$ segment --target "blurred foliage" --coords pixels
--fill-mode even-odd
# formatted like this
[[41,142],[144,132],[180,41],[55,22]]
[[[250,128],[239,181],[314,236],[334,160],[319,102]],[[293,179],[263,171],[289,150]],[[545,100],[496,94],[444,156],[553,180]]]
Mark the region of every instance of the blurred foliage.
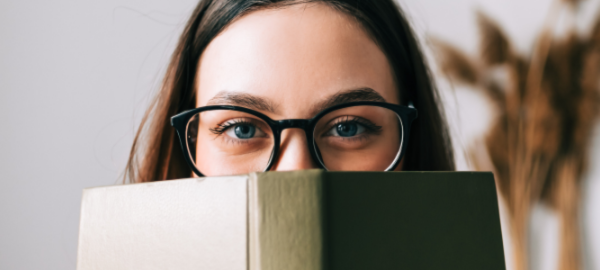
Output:
[[566,37],[559,39],[551,36],[558,12],[577,12],[573,7],[581,1],[561,0],[549,15],[545,28],[541,31],[530,55],[518,55],[510,40],[499,25],[483,13],[478,13],[478,24],[480,31],[480,55],[468,55],[446,42],[434,41],[439,68],[452,82],[467,85],[485,94],[494,106],[497,116],[484,138],[484,147],[473,145],[470,155],[478,170],[494,170],[498,188],[509,210],[515,255],[515,270],[528,269],[528,222],[533,204],[541,200],[557,211],[561,220],[559,269],[581,269],[581,258],[578,216],[581,178],[588,164],[588,152],[593,127],[599,114],[600,98],[600,17],[590,32],[579,36],[573,28]]

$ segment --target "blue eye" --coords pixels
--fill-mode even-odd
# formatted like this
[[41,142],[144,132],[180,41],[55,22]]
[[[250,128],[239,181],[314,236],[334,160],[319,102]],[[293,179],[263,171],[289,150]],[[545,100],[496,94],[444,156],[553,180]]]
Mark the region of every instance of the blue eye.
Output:
[[345,137],[350,137],[356,135],[358,129],[357,125],[353,123],[348,123],[350,124],[340,124],[336,126],[337,132],[340,136]]
[[365,131],[365,127],[362,125],[355,122],[349,122],[345,123],[342,123],[335,126],[334,126],[330,132],[330,134],[334,136],[347,137],[352,137],[362,133]]
[[240,119],[231,119],[224,123],[218,124],[216,128],[210,129],[214,134],[219,135],[223,134],[232,139],[238,141],[255,139],[256,138],[264,138],[268,137],[264,130],[270,130],[266,123],[261,123],[257,120],[251,119],[238,118]]
[[227,133],[234,133],[232,134],[228,134],[229,136],[234,137],[234,136],[240,139],[249,139],[254,137],[256,133],[256,127],[246,124],[239,124],[241,125],[237,125],[233,128],[228,130]]

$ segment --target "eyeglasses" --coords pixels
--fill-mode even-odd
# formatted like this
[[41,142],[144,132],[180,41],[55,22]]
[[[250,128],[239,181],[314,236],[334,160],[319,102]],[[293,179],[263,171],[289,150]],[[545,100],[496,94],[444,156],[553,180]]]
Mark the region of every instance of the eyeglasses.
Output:
[[293,128],[303,129],[306,135],[309,151],[313,159],[322,169],[338,171],[387,171],[395,169],[401,159],[406,148],[411,124],[417,116],[417,110],[411,107],[379,102],[365,102],[343,103],[324,110],[311,119],[296,119],[274,120],[259,112],[243,107],[224,105],[202,107],[186,111],[172,117],[171,124],[176,130],[187,162],[197,176],[210,176],[243,174],[255,171],[268,171],[279,157],[282,130]]

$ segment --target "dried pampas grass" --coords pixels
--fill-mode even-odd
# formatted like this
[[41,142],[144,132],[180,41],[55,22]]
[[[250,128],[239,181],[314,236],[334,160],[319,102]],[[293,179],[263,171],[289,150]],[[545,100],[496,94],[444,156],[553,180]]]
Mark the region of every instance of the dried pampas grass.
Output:
[[[551,36],[555,14],[551,12],[546,26],[540,35],[531,56],[526,57],[516,54],[510,41],[497,24],[483,13],[478,13],[478,22],[481,33],[480,56],[471,56],[444,42],[434,41],[440,69],[451,81],[468,85],[483,92],[495,106],[498,115],[483,141],[493,168],[477,168],[491,169],[495,172],[498,188],[506,203],[511,219],[510,223],[514,246],[515,270],[528,269],[527,231],[531,208],[534,203],[541,200],[557,211],[561,220],[559,269],[581,269],[581,259],[578,216],[581,177],[587,166],[588,152],[593,126],[599,114],[600,100],[600,17],[591,32],[585,36],[577,36],[574,30],[565,39],[557,40]],[[506,73],[507,80],[501,81],[492,74],[500,69]],[[575,5],[580,1],[562,0],[562,4]],[[475,152],[471,152],[474,157],[480,158]],[[560,9],[566,5],[555,5]]]

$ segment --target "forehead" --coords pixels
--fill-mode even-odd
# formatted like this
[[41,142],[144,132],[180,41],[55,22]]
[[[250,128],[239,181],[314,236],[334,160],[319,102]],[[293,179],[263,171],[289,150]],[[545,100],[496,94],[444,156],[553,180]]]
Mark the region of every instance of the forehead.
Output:
[[204,106],[215,96],[223,92],[236,92],[253,95],[268,99],[277,107],[285,108],[280,116],[310,118],[306,109],[339,92],[359,88],[370,88],[376,91],[389,103],[398,103],[398,96],[391,69],[386,57],[376,44],[354,19],[323,4],[299,4],[283,8],[266,9],[251,12],[238,19],[231,24],[211,42],[201,56],[197,76],[198,106]]

